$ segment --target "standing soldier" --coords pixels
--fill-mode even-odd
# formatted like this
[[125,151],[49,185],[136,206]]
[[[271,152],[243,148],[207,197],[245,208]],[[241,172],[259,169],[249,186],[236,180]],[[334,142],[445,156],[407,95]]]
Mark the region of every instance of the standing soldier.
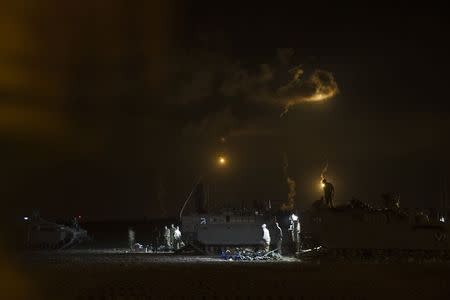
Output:
[[170,244],[172,249],[175,245],[175,232],[176,228],[175,228],[174,224],[171,224],[170,231]]
[[264,247],[264,251],[268,252],[270,249],[270,242],[271,240],[269,230],[267,228],[266,224],[262,224],[263,233],[263,237],[262,238]]
[[326,205],[331,208],[333,208],[334,187],[334,186],[324,178],[322,181],[324,193],[324,197]]
[[134,249],[135,239],[135,234],[134,230],[130,227],[128,229],[128,238],[130,250],[133,250]]
[[181,231],[179,230],[179,226],[176,226],[174,234],[175,245],[174,246],[176,250],[180,249],[181,247]]
[[170,241],[170,231],[168,227],[166,226],[164,226],[164,231],[163,235],[164,239],[164,243],[166,250],[170,249],[171,246]]
[[298,216],[294,214],[293,213],[290,217],[290,226],[289,231],[291,231],[291,237],[294,247],[294,252],[296,253],[300,251],[301,249],[300,230],[300,222]]
[[281,255],[282,253],[282,245],[283,233],[281,227],[280,227],[278,222],[275,222],[275,228],[276,246],[276,252]]

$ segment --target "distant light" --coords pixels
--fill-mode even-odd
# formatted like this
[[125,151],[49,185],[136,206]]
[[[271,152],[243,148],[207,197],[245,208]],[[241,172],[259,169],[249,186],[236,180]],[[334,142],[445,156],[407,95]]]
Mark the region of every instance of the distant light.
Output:
[[298,220],[298,216],[297,216],[294,214],[292,214],[291,217],[292,221],[297,221]]
[[81,219],[83,217],[80,215],[79,214],[78,219]]
[[27,220],[28,222],[29,218],[28,216],[24,216],[23,218],[26,222]]
[[218,159],[218,164],[222,166],[226,165],[227,161],[225,157],[223,156],[219,156]]
[[445,223],[445,217],[441,216],[443,217],[440,217],[440,222]]

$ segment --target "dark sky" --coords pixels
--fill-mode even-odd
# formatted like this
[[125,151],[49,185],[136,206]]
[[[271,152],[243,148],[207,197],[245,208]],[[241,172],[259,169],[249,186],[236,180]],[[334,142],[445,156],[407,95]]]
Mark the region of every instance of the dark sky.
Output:
[[[296,183],[296,206],[305,207],[320,196],[318,183],[323,165],[328,160],[328,177],[336,187],[336,202],[344,203],[354,196],[377,205],[382,192],[400,192],[402,207],[438,206],[442,183],[449,167],[450,133],[448,95],[449,71],[449,23],[445,8],[425,3],[416,6],[408,4],[361,3],[357,6],[336,2],[296,2],[295,6],[270,5],[192,4],[164,1],[133,2],[124,1],[34,1],[2,1],[0,9],[0,87],[1,197],[18,216],[39,208],[42,215],[65,216],[80,214],[92,219],[169,216],[177,215],[196,178],[201,175],[213,188],[214,208],[269,199],[278,204],[286,200],[288,191],[283,169],[283,154],[288,158],[288,174]],[[281,119],[281,114],[288,99],[309,99],[318,85],[330,88],[337,83],[338,94],[322,102],[297,101]],[[226,168],[216,168],[217,154],[225,154],[230,162]],[[303,71],[300,81],[291,86],[295,70]],[[312,80],[319,73],[320,83]]]

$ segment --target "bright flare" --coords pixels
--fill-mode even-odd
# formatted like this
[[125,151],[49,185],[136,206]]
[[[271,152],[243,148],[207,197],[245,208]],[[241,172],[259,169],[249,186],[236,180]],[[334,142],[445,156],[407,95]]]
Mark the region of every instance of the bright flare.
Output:
[[219,156],[218,160],[218,164],[222,166],[226,165],[227,161],[225,157],[223,156]]

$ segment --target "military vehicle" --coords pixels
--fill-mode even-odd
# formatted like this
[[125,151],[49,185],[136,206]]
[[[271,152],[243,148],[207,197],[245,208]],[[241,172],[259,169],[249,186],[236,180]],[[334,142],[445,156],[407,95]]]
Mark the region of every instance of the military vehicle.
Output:
[[347,205],[341,207],[329,208],[317,203],[312,208],[301,215],[301,229],[302,248],[311,248],[321,246],[331,256],[355,257],[366,256],[435,257],[450,258],[449,225],[442,220],[431,221],[423,214],[410,214],[397,208],[387,208],[375,209],[360,201],[354,199]]
[[27,233],[27,247],[33,249],[65,249],[73,247],[88,239],[87,231],[78,227],[78,223],[72,226],[63,225],[47,221],[43,219],[39,216],[35,216],[29,221]]
[[[272,217],[268,209],[262,209],[263,212],[254,210],[250,211],[225,210],[217,213],[208,212],[206,208],[206,198],[202,183],[198,183],[194,187],[180,213],[181,228],[183,241],[187,244],[206,254],[216,254],[228,247],[247,247],[254,248],[262,246],[262,224],[266,224],[270,227]],[[195,212],[183,216],[182,214],[185,206],[192,197],[196,205]]]
[[[366,257],[396,257],[431,258],[436,257],[444,259],[450,259],[449,225],[441,220],[430,221],[425,214],[410,213],[400,209],[398,198],[391,198],[383,208],[374,208],[367,204],[354,198],[346,205],[333,208],[326,207],[321,201],[316,201],[311,208],[300,214],[300,242],[295,245],[296,253],[311,253],[310,249],[318,249],[329,257],[343,257],[347,258]],[[196,247],[206,253],[216,253],[221,249],[229,247],[261,247],[262,230],[261,225],[266,222],[270,230],[275,218],[269,209],[263,210],[264,214],[247,213],[232,211],[226,211],[219,213],[207,213],[204,206],[203,193],[200,186],[194,193],[197,206],[196,212],[185,216],[180,216],[184,241]],[[295,243],[295,239],[287,234],[285,218],[277,215],[280,224],[285,230],[284,243]]]
[[269,222],[267,216],[261,215],[239,213],[227,212],[222,213],[212,214],[200,214],[196,213],[182,217],[182,224],[183,240],[187,243],[194,243],[204,251],[212,254],[228,247],[257,247],[262,245],[262,224]]

